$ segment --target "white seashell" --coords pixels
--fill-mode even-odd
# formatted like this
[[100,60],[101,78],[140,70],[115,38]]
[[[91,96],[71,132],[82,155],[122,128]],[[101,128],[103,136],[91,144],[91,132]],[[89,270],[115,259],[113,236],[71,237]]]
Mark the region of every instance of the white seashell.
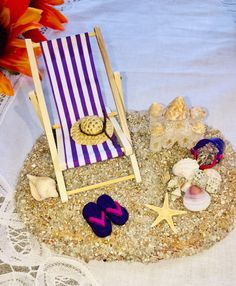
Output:
[[180,178],[177,177],[175,177],[169,181],[167,187],[167,189],[171,189],[175,188],[179,186],[178,179]]
[[58,197],[58,194],[56,189],[56,185],[55,181],[51,178],[47,177],[41,177],[33,176],[28,174],[27,177],[29,180],[30,189],[31,193],[35,200],[40,201],[41,201],[47,198],[54,197]]
[[214,193],[218,191],[221,184],[222,179],[220,174],[214,169],[208,169],[204,171],[208,177],[208,179],[206,187],[206,191],[210,193]]
[[189,189],[188,189],[185,194],[183,199],[183,203],[186,208],[187,209],[191,211],[201,211],[207,209],[211,202],[211,198],[209,194],[205,191],[202,191],[201,193],[193,195],[194,194],[190,194]]
[[174,176],[176,177],[174,177],[170,180],[169,181],[167,186],[167,190],[171,191],[175,191],[174,190],[179,188],[180,190],[182,186],[185,182],[185,179],[180,177]]
[[175,189],[172,193],[171,191],[171,195],[173,195],[177,197],[181,197],[181,192],[180,188]]
[[175,175],[177,176],[187,178],[185,179],[190,180],[194,174],[197,169],[199,169],[199,165],[196,160],[189,158],[185,158],[187,159],[182,159],[179,161],[174,165],[172,170]]
[[171,200],[174,201],[180,197],[182,196],[181,193],[181,192],[180,188],[178,188],[172,192],[171,193]]

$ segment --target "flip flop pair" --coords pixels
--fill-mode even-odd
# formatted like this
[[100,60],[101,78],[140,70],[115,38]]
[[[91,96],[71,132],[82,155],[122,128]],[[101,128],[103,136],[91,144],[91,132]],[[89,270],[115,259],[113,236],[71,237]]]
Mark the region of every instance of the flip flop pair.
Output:
[[94,232],[98,237],[105,237],[110,235],[112,231],[112,227],[111,222],[118,225],[124,225],[127,221],[129,216],[127,210],[123,207],[116,201],[115,201],[108,195],[104,194],[97,199],[97,203],[90,202],[84,206],[83,211],[83,216]]

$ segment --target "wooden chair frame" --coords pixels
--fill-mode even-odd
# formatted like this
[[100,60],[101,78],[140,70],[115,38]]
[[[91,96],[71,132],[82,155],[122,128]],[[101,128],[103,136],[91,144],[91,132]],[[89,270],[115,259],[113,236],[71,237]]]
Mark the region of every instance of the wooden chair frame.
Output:
[[[111,89],[116,106],[117,112],[113,112],[108,115],[114,127],[115,133],[125,155],[129,156],[133,170],[133,174],[126,176],[117,178],[96,184],[83,187],[73,190],[67,191],[63,174],[63,169],[60,165],[58,153],[53,133],[53,129],[60,128],[60,125],[51,125],[49,116],[45,100],[41,82],[39,77],[38,68],[34,52],[34,48],[39,48],[41,44],[34,43],[29,39],[25,39],[33,79],[35,87],[35,91],[29,92],[29,97],[37,115],[38,115],[46,134],[54,167],[59,192],[62,202],[66,202],[68,199],[68,195],[70,195],[89,190],[132,179],[136,179],[136,182],[141,182],[141,177],[140,172],[135,154],[131,144],[131,138],[126,118],[121,81],[121,77],[119,72],[113,72],[111,66],[105,46],[103,38],[99,27],[95,27],[93,32],[88,33],[91,38],[95,36],[101,53]],[[119,117],[121,128],[114,116],[116,115]]]

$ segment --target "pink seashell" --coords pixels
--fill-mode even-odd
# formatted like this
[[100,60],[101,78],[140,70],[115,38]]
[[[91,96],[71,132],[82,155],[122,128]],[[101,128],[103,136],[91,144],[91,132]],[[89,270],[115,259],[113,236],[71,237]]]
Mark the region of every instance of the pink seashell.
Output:
[[[198,187],[194,186],[191,186],[186,192],[183,199],[183,203],[186,208],[187,209],[191,211],[201,211],[207,209],[211,202],[211,198],[209,194],[205,191],[200,189],[201,191],[197,190]],[[197,193],[192,193],[194,192],[189,190],[195,190],[193,191]],[[193,187],[197,187],[196,188],[194,188]],[[198,193],[196,192],[198,191]]]
[[197,186],[194,185],[189,188],[189,193],[192,195],[196,195],[201,193],[202,191],[203,193],[203,190]]

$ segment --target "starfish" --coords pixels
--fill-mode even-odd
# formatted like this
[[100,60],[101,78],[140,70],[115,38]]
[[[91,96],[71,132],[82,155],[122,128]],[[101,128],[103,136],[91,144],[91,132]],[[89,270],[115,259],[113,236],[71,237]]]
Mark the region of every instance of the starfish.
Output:
[[159,224],[161,221],[166,220],[170,227],[173,231],[175,233],[177,232],[175,227],[173,223],[172,217],[177,215],[181,215],[187,213],[186,211],[182,211],[178,210],[170,209],[169,206],[168,192],[166,192],[163,206],[162,208],[152,205],[145,204],[147,205],[145,206],[157,212],[159,215],[156,220],[155,220],[151,226],[152,227],[153,227]]

